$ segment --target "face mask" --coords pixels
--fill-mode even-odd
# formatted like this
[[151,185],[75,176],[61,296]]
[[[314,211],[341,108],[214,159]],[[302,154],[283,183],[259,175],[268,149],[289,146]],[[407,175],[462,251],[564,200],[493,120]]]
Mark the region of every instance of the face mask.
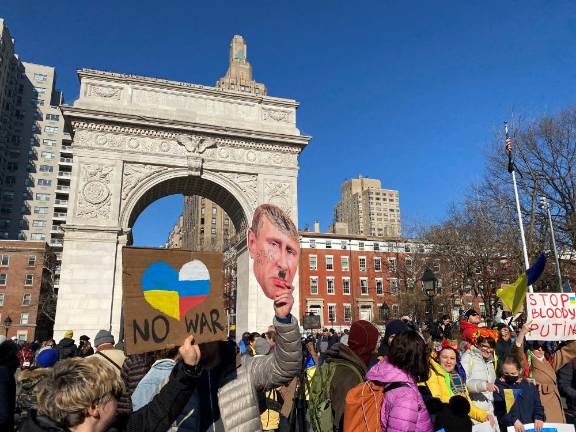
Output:
[[503,377],[506,383],[510,385],[515,384],[518,380],[519,377],[518,376],[514,376],[504,375]]

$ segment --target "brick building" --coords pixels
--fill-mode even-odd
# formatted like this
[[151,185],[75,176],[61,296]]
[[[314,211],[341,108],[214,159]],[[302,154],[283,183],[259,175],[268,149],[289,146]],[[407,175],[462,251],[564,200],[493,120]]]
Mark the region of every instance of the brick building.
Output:
[[484,310],[482,300],[469,293],[461,293],[443,285],[441,278],[441,262],[430,255],[431,247],[424,243],[406,239],[386,240],[379,238],[315,232],[301,232],[301,243],[300,282],[300,316],[312,313],[321,316],[321,325],[338,329],[349,326],[354,320],[365,319],[379,324],[388,319],[410,314],[418,322],[427,322],[430,302],[423,292],[421,278],[426,267],[432,268],[439,278],[438,293],[432,300],[434,317],[444,313],[451,315],[456,320],[460,311],[469,307],[475,307],[479,311]]
[[[15,336],[19,339],[28,341],[39,340],[44,340],[51,337],[53,323],[42,311],[50,312],[51,305],[55,305],[55,296],[53,292],[53,271],[55,256],[45,242],[19,241],[1,240],[0,245],[0,325],[2,334],[7,334],[8,338]],[[12,322],[10,327],[5,327],[5,321],[9,317]]]

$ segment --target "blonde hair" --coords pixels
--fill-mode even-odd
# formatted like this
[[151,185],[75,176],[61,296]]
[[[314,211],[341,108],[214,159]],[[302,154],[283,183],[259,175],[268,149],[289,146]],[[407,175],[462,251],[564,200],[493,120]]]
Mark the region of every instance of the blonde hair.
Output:
[[98,405],[103,405],[107,403],[114,397],[118,398],[124,389],[124,385],[117,372],[113,366],[93,356],[83,358],[71,358],[56,363],[47,376],[39,385],[37,394],[38,404],[38,412],[67,427],[74,427],[82,423],[86,417],[88,408]]
[[286,213],[286,212],[279,207],[273,204],[262,204],[256,208],[253,216],[251,228],[257,238],[264,217],[265,217],[280,230],[294,240],[298,241],[298,232],[296,227],[291,218]]

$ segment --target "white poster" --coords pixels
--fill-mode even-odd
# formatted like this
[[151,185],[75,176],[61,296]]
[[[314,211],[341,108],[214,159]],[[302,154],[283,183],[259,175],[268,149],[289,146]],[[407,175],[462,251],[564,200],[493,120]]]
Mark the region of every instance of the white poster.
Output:
[[576,293],[527,293],[526,301],[527,303],[527,321],[532,322],[530,330],[526,336],[526,340],[538,340],[553,341],[572,340],[576,339]]
[[[549,423],[544,423],[544,425],[540,432],[575,432],[575,428],[574,425],[567,424]],[[524,424],[525,432],[535,432],[534,424]],[[507,428],[507,432],[515,432],[513,425]]]

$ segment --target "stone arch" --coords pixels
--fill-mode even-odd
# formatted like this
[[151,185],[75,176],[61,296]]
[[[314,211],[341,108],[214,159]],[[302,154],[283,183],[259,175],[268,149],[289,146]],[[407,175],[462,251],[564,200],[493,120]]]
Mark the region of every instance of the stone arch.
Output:
[[[203,173],[202,177],[196,176],[190,176],[188,170],[184,168],[164,168],[159,172],[146,177],[143,182],[130,191],[122,203],[120,211],[119,224],[123,229],[131,228],[138,217],[147,206],[158,199],[171,194],[193,194],[205,197],[218,204],[230,217],[238,233],[245,228],[251,219],[253,211],[253,204],[243,191],[232,181],[221,174],[210,172]],[[254,188],[256,184],[256,176],[254,176]]]

